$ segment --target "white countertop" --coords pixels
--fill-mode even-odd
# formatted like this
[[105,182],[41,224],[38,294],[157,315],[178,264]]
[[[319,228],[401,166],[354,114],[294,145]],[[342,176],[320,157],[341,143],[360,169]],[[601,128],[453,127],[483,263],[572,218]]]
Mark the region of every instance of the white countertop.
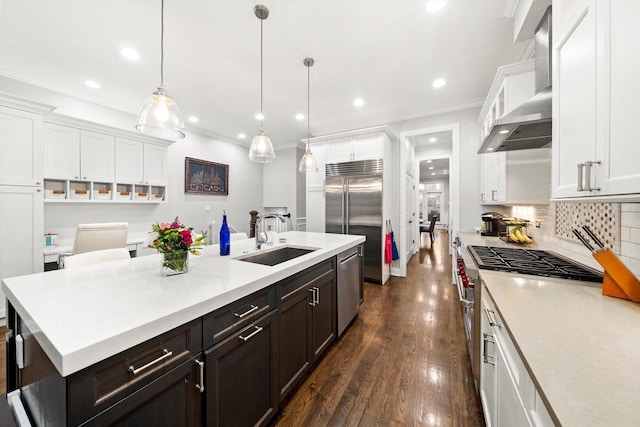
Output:
[[206,314],[337,254],[364,241],[363,236],[297,232],[278,233],[278,237],[287,237],[287,244],[277,244],[273,247],[288,245],[320,249],[275,266],[266,266],[233,259],[255,250],[254,239],[232,241],[230,256],[220,257],[218,245],[206,246],[203,256],[190,256],[190,272],[170,277],[161,277],[161,255],[153,255],[74,269],[54,271],[4,279],[2,288],[8,299],[25,322],[62,376],[66,376],[162,333]]
[[519,276],[509,273],[480,270],[480,275],[496,305],[538,388],[563,426],[637,426],[640,422],[640,406],[637,401],[640,394],[640,304],[601,295],[601,285],[558,279],[540,278],[532,276]]

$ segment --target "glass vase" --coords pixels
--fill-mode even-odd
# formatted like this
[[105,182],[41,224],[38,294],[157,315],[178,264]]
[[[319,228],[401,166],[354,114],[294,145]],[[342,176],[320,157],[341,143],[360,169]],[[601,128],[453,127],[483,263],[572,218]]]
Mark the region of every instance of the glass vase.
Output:
[[162,256],[162,266],[161,271],[163,276],[170,276],[187,273],[189,269],[189,264],[188,259],[189,251],[179,251],[181,252],[163,253]]

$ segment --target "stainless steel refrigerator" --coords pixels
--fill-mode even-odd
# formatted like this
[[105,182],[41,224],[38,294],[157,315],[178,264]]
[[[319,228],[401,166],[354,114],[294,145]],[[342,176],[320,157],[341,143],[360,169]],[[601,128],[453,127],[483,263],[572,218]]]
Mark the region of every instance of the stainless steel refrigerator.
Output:
[[383,220],[382,213],[382,159],[326,164],[325,203],[325,229],[327,233],[362,235],[367,236],[364,245],[364,280],[381,284],[383,268],[382,249]]

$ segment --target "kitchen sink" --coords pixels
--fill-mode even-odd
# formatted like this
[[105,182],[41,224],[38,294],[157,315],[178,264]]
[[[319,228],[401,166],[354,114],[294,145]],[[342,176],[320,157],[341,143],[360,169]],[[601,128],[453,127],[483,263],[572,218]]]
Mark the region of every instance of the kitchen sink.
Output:
[[264,265],[273,266],[290,260],[317,250],[315,249],[311,249],[292,247],[283,247],[278,249],[258,253],[257,254],[235,259],[242,261],[260,264]]

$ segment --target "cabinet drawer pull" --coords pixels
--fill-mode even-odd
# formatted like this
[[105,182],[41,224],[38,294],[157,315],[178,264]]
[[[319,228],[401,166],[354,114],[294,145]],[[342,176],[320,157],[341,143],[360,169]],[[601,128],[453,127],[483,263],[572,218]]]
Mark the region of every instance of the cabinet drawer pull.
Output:
[[263,330],[263,328],[258,326],[254,326],[254,328],[255,328],[253,332],[245,337],[244,338],[241,334],[238,338],[243,341],[245,342],[247,341],[254,336],[259,333]]
[[195,362],[199,367],[199,381],[197,385],[196,384],[196,388],[200,393],[204,393],[205,389],[204,382],[204,362],[200,361],[196,359]]
[[485,313],[489,321],[490,326],[496,326],[500,328],[503,326],[497,322],[494,311],[487,309],[485,309]]
[[151,361],[144,365],[136,369],[133,365],[129,366],[128,371],[134,375],[136,375],[142,371],[172,356],[173,352],[166,349],[163,349],[163,355],[156,359]]
[[257,310],[258,310],[259,307],[255,305],[250,304],[249,306],[250,308],[246,311],[245,312],[240,314],[236,312],[234,312],[234,316],[241,319],[253,312]]
[[309,302],[310,307],[311,306],[315,306],[316,305],[315,288],[316,287],[313,287],[308,289],[308,290],[311,294],[311,302]]
[[315,305],[319,305],[320,304],[320,300],[319,298],[320,292],[319,294],[320,289],[318,287],[314,287],[315,301]]
[[494,356],[490,356],[488,353],[487,348],[487,343],[495,343],[494,339],[493,341],[493,336],[489,335],[490,334],[483,333],[483,362],[488,364],[495,365],[494,358]]

